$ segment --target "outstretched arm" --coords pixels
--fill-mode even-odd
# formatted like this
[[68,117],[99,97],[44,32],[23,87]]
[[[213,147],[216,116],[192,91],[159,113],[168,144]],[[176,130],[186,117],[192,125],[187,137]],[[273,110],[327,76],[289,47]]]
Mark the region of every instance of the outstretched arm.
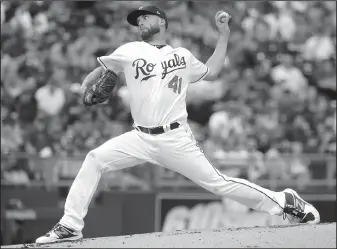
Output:
[[231,18],[231,16],[227,13],[223,11],[219,11],[215,16],[215,20],[217,28],[219,32],[219,37],[217,42],[216,47],[212,55],[208,60],[206,64],[209,69],[209,73],[207,75],[203,80],[210,81],[216,80],[225,62],[227,48],[229,36],[230,34],[229,23],[228,23]]

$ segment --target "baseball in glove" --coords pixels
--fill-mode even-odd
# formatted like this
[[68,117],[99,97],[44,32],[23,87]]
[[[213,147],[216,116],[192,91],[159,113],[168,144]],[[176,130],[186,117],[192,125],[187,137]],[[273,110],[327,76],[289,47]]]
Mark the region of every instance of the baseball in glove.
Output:
[[97,82],[88,86],[85,91],[84,94],[83,99],[83,103],[86,107],[90,107],[94,105],[103,103],[108,99],[116,84],[117,75],[112,71],[108,69],[101,74],[101,75]]

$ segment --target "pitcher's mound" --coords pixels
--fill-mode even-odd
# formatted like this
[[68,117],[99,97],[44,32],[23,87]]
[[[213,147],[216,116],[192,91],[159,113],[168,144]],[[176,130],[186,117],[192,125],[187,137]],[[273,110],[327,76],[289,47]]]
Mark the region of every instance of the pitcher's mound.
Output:
[[128,236],[108,237],[85,239],[75,242],[68,242],[39,245],[33,244],[10,246],[3,248],[29,248],[33,247],[54,248],[65,248],[69,247],[80,248],[161,248],[171,248],[175,247],[186,248],[206,248],[236,248],[259,247],[268,248],[272,247],[287,248],[336,248],[336,223],[312,225],[293,225],[266,227],[243,228],[208,230],[193,230],[168,233],[159,233],[141,234]]

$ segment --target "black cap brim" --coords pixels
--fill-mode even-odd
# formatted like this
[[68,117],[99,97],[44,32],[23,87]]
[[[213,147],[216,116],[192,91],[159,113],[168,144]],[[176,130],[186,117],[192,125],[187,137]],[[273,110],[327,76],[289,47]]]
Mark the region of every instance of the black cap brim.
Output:
[[157,15],[152,12],[147,10],[135,10],[133,11],[128,14],[127,19],[128,23],[134,26],[138,26],[137,20],[138,18],[139,17],[146,14]]

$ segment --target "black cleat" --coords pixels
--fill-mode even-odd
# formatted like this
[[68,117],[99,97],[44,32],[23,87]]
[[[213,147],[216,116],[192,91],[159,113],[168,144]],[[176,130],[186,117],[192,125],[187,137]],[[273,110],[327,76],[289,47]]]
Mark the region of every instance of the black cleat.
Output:
[[283,192],[285,193],[286,205],[285,203],[284,212],[285,214],[289,214],[291,217],[291,222],[301,223],[314,224],[318,224],[320,221],[320,216],[318,210],[312,205],[302,199],[297,193],[297,192],[291,189],[285,189]]
[[57,223],[47,234],[36,239],[36,243],[40,244],[47,243],[59,242],[68,241],[72,241],[81,239],[83,236],[81,232],[76,232],[73,230],[64,226],[59,223]]

